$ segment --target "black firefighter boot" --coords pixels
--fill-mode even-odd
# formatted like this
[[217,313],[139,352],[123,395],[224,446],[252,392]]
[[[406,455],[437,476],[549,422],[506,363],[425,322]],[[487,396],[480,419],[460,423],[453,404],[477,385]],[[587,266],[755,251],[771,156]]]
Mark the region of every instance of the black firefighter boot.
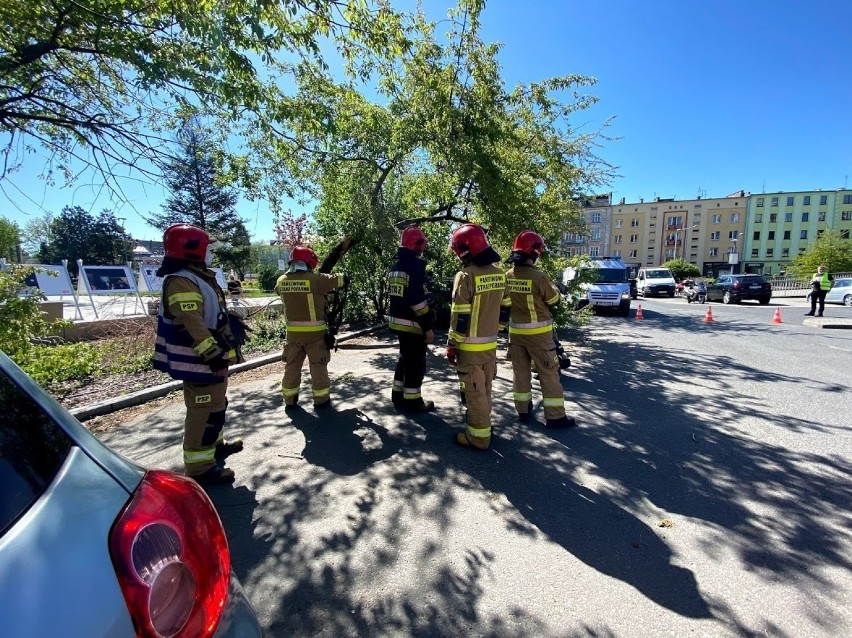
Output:
[[405,399],[401,409],[407,413],[416,413],[431,412],[435,410],[435,405],[433,401],[425,401],[421,398],[415,399]]
[[577,423],[575,419],[566,415],[564,415],[556,419],[546,419],[546,428],[567,428],[576,427]]
[[225,442],[217,443],[214,455],[215,460],[219,462],[223,461],[233,454],[241,452],[244,446],[242,439],[235,439]]

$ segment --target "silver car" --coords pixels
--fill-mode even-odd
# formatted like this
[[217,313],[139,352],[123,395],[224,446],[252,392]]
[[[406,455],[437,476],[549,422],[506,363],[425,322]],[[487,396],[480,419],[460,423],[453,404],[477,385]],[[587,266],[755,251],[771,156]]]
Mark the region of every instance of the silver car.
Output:
[[[843,278],[835,278],[831,288],[826,295],[825,302],[841,304],[847,306],[852,306],[852,278],[845,277]],[[810,304],[812,294],[808,294],[807,300]]]
[[0,551],[0,615],[3,635],[10,638],[73,637],[86,638],[147,636],[197,638],[252,638],[262,636],[257,618],[230,566],[230,554],[223,526],[207,494],[192,480],[171,472],[141,468],[108,449],[4,355],[0,352]]

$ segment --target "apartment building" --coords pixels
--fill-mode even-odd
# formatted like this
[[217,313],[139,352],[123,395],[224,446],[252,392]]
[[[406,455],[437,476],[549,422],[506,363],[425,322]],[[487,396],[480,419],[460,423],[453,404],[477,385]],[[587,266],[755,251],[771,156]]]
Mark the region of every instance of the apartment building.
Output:
[[609,234],[611,213],[612,209],[611,203],[612,193],[606,193],[578,201],[582,208],[585,227],[585,232],[569,233],[563,238],[563,253],[567,256],[575,256],[579,254],[585,254],[592,258],[608,256],[610,235]]
[[743,190],[726,197],[706,199],[699,197],[692,200],[679,200],[656,197],[653,201],[628,203],[624,199],[611,207],[609,254],[619,257],[634,268],[659,265],[664,262],[679,257],[696,265],[706,277],[714,277],[733,268],[737,271],[748,206],[748,196]]
[[852,230],[852,190],[840,189],[834,191],[815,190],[809,191],[767,193],[749,196],[747,223],[743,255],[743,266],[745,272],[773,275],[784,271],[797,255],[804,253],[820,234],[826,230],[837,230],[848,239]]

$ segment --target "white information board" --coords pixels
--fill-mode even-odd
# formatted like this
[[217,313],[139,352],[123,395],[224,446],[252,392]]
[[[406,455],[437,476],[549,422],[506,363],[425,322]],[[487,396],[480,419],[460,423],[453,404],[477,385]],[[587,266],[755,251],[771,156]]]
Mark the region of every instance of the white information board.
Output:
[[[163,278],[157,276],[156,273],[160,266],[152,265],[141,265],[140,270],[138,287],[141,292],[162,293]],[[214,271],[217,283],[224,291],[227,287],[227,284],[223,268],[218,267],[209,269]]]
[[81,268],[78,283],[78,292],[83,292],[79,289],[83,286],[86,292],[97,295],[111,294],[130,294],[137,293],[136,281],[128,266],[87,266]]
[[69,275],[66,266],[46,265],[32,265],[37,271],[26,280],[27,285],[39,288],[46,297],[57,296],[61,297],[66,296],[74,297],[73,286]]

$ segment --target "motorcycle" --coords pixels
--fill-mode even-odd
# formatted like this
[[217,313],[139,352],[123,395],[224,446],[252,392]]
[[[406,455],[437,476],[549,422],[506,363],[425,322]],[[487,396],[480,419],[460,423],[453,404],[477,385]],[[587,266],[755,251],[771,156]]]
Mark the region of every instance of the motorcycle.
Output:
[[702,282],[688,284],[685,289],[684,295],[688,303],[696,302],[702,304],[706,302],[707,289],[706,284]]

